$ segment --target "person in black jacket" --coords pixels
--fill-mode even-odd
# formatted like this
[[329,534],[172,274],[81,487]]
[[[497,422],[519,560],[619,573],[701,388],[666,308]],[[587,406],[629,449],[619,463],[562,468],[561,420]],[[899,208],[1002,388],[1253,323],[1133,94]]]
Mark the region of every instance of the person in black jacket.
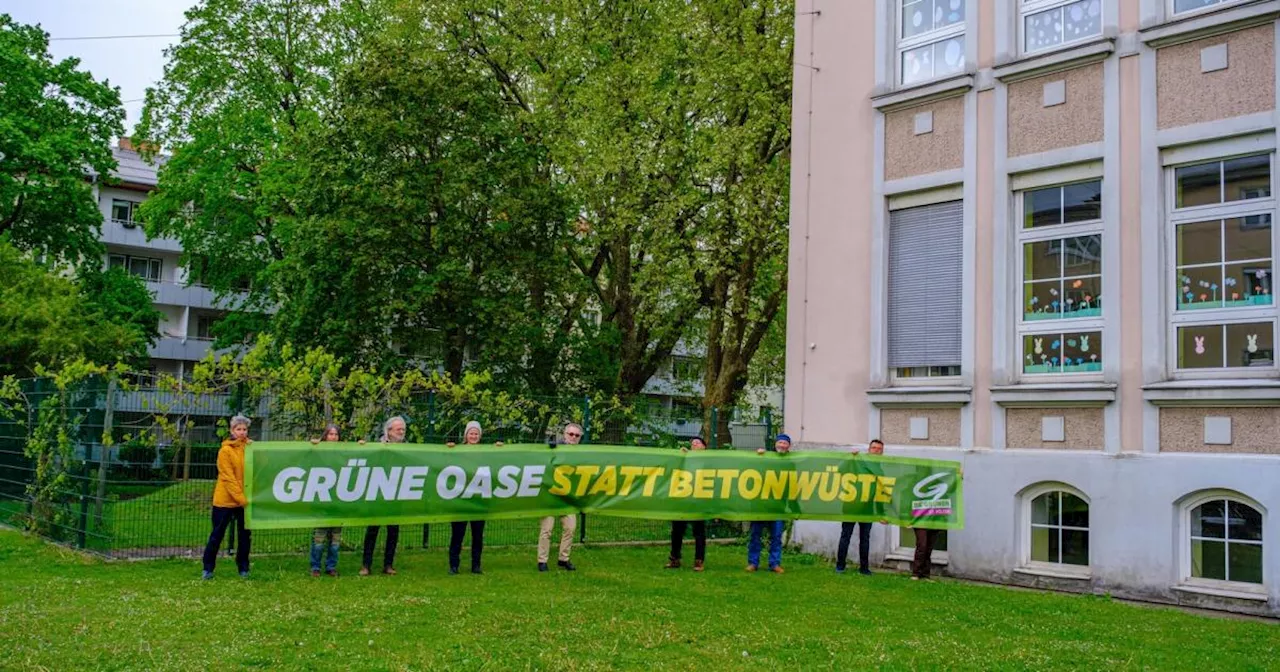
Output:
[[[845,573],[850,540],[855,527],[858,526],[859,538],[858,546],[859,556],[859,573],[863,575],[873,574],[869,568],[869,555],[871,522],[841,522],[841,532],[837,552],[836,573]],[[868,453],[872,455],[883,455],[884,445],[879,439],[873,439],[868,445]],[[856,449],[851,452],[856,455],[860,452]]]
[[[689,521],[678,520],[672,522],[671,543],[671,549],[668,563],[664,567],[668,569],[677,569],[681,567],[682,545],[686,530],[691,524],[695,540],[695,557],[693,569],[697,573],[703,571],[706,548],[706,521],[701,520]],[[707,446],[705,441],[700,437],[695,437],[691,440],[689,448],[681,448],[682,452],[705,450]]]

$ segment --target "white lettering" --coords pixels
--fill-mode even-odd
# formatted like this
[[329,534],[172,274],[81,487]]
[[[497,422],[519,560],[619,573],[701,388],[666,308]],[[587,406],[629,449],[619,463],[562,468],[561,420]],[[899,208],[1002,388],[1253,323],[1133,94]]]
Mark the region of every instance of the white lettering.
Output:
[[463,494],[463,498],[479,497],[485,499],[492,498],[492,479],[490,467],[482,466],[477,468],[476,472]]
[[536,497],[539,493],[546,467],[543,465],[532,465],[524,468],[518,494],[519,497]]
[[[460,467],[455,465],[446,467],[440,471],[437,481],[437,493],[442,499],[449,500],[456,498],[461,494],[466,485],[466,475],[465,470]],[[447,482],[451,479],[453,480],[452,486]]]
[[327,502],[332,501],[330,491],[337,482],[337,475],[331,468],[315,467],[310,470],[307,481],[303,501],[310,502],[318,501]]
[[428,467],[413,466],[404,468],[399,491],[396,499],[401,500],[418,500],[422,499],[423,495],[422,489],[425,484],[425,479],[429,471]]
[[284,503],[293,503],[299,501],[302,495],[306,470],[299,467],[288,467],[279,472],[273,484],[273,495],[277,501]]
[[497,479],[499,483],[499,487],[493,491],[493,496],[500,498],[508,498],[515,495],[519,486],[518,481],[518,477],[521,471],[520,467],[513,465],[508,465],[499,468]]
[[396,497],[396,488],[401,476],[401,467],[392,467],[389,472],[381,467],[373,467],[371,470],[368,489],[365,497],[366,501],[375,501],[380,495],[383,500],[395,501]]

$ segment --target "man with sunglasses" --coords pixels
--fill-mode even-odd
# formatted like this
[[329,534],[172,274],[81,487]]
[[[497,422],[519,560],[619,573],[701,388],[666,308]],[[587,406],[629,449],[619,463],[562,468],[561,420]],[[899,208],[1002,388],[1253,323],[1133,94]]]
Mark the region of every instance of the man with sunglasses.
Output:
[[[562,532],[559,545],[558,566],[567,571],[575,571],[576,568],[570,560],[570,554],[577,521],[576,514],[572,513],[560,517]],[[555,516],[548,516],[541,519],[539,540],[537,550],[538,571],[543,572],[549,571],[548,565],[551,535],[555,521]],[[572,445],[579,444],[583,437],[583,430],[581,426],[575,423],[568,423],[563,430],[563,443]],[[551,447],[555,448],[555,443],[551,442]]]

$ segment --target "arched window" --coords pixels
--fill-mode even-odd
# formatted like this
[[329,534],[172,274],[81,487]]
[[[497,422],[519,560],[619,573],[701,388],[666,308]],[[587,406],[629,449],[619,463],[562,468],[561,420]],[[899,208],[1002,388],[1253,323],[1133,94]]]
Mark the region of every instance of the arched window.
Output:
[[1067,571],[1073,575],[1085,572],[1090,563],[1090,505],[1084,494],[1062,483],[1044,483],[1027,489],[1022,493],[1023,529],[1022,557],[1024,566],[1030,569],[1038,567],[1050,571]]
[[1186,504],[1186,566],[1183,573],[1187,579],[1252,584],[1263,584],[1263,513],[1254,505],[1228,493],[1215,493],[1193,499]]

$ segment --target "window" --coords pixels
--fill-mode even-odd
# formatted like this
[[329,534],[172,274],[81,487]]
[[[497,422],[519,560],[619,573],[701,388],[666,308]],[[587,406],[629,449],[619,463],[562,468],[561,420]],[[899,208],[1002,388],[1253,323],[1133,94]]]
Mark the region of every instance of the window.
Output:
[[[897,547],[900,553],[904,554],[913,553],[916,546],[915,538],[913,528],[898,528],[898,542]],[[940,553],[946,554],[948,550],[948,530],[939,530],[933,549],[935,554]]]
[[1189,510],[1188,544],[1189,562],[1185,572],[1186,578],[1252,584],[1263,584],[1263,514],[1252,506],[1230,497],[1215,497],[1197,500]]
[[1028,561],[1036,563],[1089,566],[1089,505],[1083,498],[1071,492],[1062,490],[1052,490],[1033,497],[1030,501],[1030,528]]
[[1237,0],[1172,0],[1173,14],[1180,14],[1199,10],[1220,5],[1231,4]]
[[110,268],[122,268],[145,281],[160,282],[163,266],[163,262],[159,259],[127,255],[111,254],[108,259]]
[[197,326],[195,338],[202,340],[214,340],[213,331],[218,320],[218,316],[212,315],[198,315],[196,326]]
[[902,85],[909,85],[962,72],[965,67],[965,13],[967,0],[894,0],[898,7],[897,61],[899,70],[899,80]]
[[888,365],[898,380],[929,379],[959,375],[961,362],[963,223],[963,203],[958,201],[892,211],[889,218],[888,271]]
[[1029,53],[1101,35],[1103,0],[1019,0],[1024,51]]
[[120,199],[112,199],[112,208],[111,215],[112,221],[131,227],[135,225],[135,219],[136,209],[140,204],[136,202]]
[[674,380],[681,381],[698,381],[702,379],[705,367],[705,363],[702,358],[676,355],[672,357],[672,375]]
[[1021,370],[1024,375],[1059,374],[1096,374],[1102,371],[1102,195],[1100,179],[1025,191],[1018,198],[1021,225],[1018,231],[1021,308],[1017,328],[1020,344]]
[[1170,173],[1170,208],[1172,316],[1172,337],[1176,346],[1175,371],[1217,373],[1226,370],[1255,369],[1275,371],[1275,307],[1273,296],[1274,200],[1272,186],[1272,154],[1261,154],[1175,167]]

